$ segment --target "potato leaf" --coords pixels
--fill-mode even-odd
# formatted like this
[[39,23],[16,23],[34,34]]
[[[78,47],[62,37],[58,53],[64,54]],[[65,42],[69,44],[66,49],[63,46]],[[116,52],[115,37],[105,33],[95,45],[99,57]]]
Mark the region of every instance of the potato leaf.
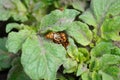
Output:
[[78,67],[77,74],[75,75],[80,76],[82,75],[82,74],[88,70],[87,65],[86,65],[82,63],[83,64],[79,64]]
[[13,55],[7,52],[0,49],[0,71],[4,69],[10,68],[11,64],[11,62],[13,59]]
[[93,14],[92,13],[91,9],[87,9],[84,13],[83,11],[83,14],[78,17],[88,24],[93,26],[97,26],[97,24],[96,19],[95,19]]
[[101,29],[102,29],[102,38],[107,39],[105,40],[109,40],[120,41],[120,33],[119,35],[120,31],[120,16],[116,16],[112,18],[110,18],[105,20]]
[[21,30],[18,32],[13,32],[9,33],[7,43],[6,41],[6,46],[9,52],[17,53],[19,49],[20,50],[22,47],[22,45],[26,39],[31,33],[32,32],[26,29],[25,30]]
[[6,27],[6,31],[7,33],[11,31],[12,29],[16,29],[19,30],[23,28],[23,26],[16,23],[9,23]]
[[11,62],[15,65],[12,65],[12,67],[9,71],[7,76],[7,80],[22,80],[20,79],[25,80],[31,80],[25,73],[23,70],[23,68],[20,62],[20,58],[18,57],[17,57]]
[[63,66],[64,68],[64,73],[72,73],[77,71],[77,65],[78,67],[77,61],[74,60],[70,58],[66,58],[68,59],[64,62]]
[[114,80],[112,76],[109,75],[102,71],[99,71],[99,72],[102,76],[102,80]]
[[2,21],[7,20],[10,18],[11,14],[9,10],[5,9],[6,8],[11,9],[9,8],[13,8],[16,7],[12,4],[11,0],[5,0],[7,1],[1,0],[0,1],[0,13],[1,17],[0,15],[0,20],[4,20]]
[[59,31],[62,31],[66,29],[66,27],[64,25],[68,23],[71,23],[79,13],[78,11],[71,9],[66,9],[63,11],[57,10],[53,11],[49,14],[42,18],[40,28],[42,32],[43,29],[45,33],[47,30]]
[[77,46],[75,44],[73,39],[71,38],[68,39],[70,44],[68,45],[67,50],[68,55],[73,59],[76,59],[74,60],[79,61],[79,57],[81,57],[78,55],[82,53],[79,53]]
[[56,78],[56,73],[58,69],[65,60],[66,59],[65,57],[66,53],[65,49],[62,45],[53,43],[54,42],[47,41],[43,38],[39,36],[33,35],[31,35],[31,36],[27,38],[27,39],[23,45],[22,50],[21,62],[25,71],[27,74],[28,75],[29,75],[32,80],[38,80],[42,79],[49,80],[55,80]]
[[7,38],[0,38],[0,49],[4,51],[7,51],[7,48],[5,46]]
[[71,24],[67,25],[67,28],[66,33],[67,31],[68,35],[75,39],[76,41],[77,42],[84,46],[88,45],[91,41],[92,39],[92,33],[89,29],[87,25],[81,22],[77,21],[73,22]]
[[103,66],[104,64],[103,68],[105,65],[113,65],[120,64],[120,56],[118,56],[110,54],[105,54],[101,57],[100,61]]
[[96,28],[97,32],[97,33],[100,37],[102,34],[102,38],[109,40],[118,40],[116,41],[120,40],[119,34],[120,30],[120,26],[119,28],[120,22],[119,24],[120,20],[120,17],[119,19],[120,15],[119,16],[120,12],[120,0],[108,0],[110,1],[106,0],[92,0],[90,6],[91,7],[87,10],[81,15],[80,16],[79,18],[88,24],[94,26]]
[[[0,0],[0,13],[1,17],[0,15],[0,20],[5,21],[3,20],[8,20],[11,16],[14,20],[23,22],[27,20],[28,19],[27,16],[27,10],[23,3],[19,0],[9,0],[3,1],[5,0]],[[19,4],[19,5],[18,6],[18,4]]]
[[114,79],[115,80],[119,80],[119,75],[120,77],[119,72],[120,74],[120,68],[119,67],[114,65],[115,66],[109,66],[107,67],[106,65],[106,67],[103,71],[108,74],[112,76]]
[[101,75],[95,71],[93,72],[92,73],[92,80],[102,80]]
[[91,55],[96,57],[100,57],[104,54],[110,54],[111,53],[111,49],[113,49],[113,46],[111,42],[101,42],[97,44],[91,51]]
[[89,71],[87,71],[83,73],[81,77],[82,79],[83,80],[93,80],[90,78],[90,74]]
[[[120,2],[119,0],[108,0],[110,1],[106,0],[92,0],[90,6],[89,10],[85,11],[81,16],[80,14],[80,19],[81,19],[90,25],[94,25],[92,26],[97,27],[103,24],[100,22],[104,22],[105,17],[109,15],[110,14],[116,15],[120,13],[120,9],[119,11],[120,5],[119,6]],[[92,16],[92,20],[91,18]],[[94,23],[96,24],[93,24]]]
[[11,66],[11,63],[13,56],[14,55],[10,54],[5,46],[7,38],[0,38],[0,71],[8,68]]

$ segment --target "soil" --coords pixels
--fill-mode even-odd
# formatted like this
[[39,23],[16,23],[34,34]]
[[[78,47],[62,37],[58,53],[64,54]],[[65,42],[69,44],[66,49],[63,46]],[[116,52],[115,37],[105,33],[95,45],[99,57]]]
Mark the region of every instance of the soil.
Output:
[[3,71],[0,71],[0,80],[7,80],[7,75],[9,70],[7,69]]

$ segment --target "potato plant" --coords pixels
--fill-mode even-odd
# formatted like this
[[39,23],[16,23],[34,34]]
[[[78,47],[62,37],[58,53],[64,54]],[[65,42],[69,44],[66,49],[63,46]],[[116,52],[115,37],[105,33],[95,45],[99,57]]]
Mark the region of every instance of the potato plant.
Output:
[[[0,71],[4,71],[5,69],[9,69],[7,76],[7,80],[119,80],[120,78],[120,0],[0,0],[0,21],[7,23],[4,25],[0,24],[0,31],[5,30],[6,35],[0,38]],[[46,37],[50,32],[54,33],[47,38]],[[62,37],[62,33],[67,35]]]

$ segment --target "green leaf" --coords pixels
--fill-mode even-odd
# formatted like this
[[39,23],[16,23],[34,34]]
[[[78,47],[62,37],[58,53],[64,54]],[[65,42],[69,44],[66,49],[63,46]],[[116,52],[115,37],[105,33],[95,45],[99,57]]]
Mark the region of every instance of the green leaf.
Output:
[[68,58],[64,63],[63,65],[64,69],[64,73],[72,73],[77,71],[77,65],[78,67],[77,61],[74,60],[70,58]]
[[71,3],[73,7],[74,8],[80,11],[84,11],[86,6],[86,1],[76,0],[72,1]]
[[[114,41],[120,41],[120,36],[119,33],[120,33],[120,27],[119,27],[120,23],[119,22],[120,22],[120,16],[116,16],[112,18],[109,18],[105,20],[102,27],[102,38],[106,39],[106,40],[114,40]],[[120,1],[119,1],[120,2]],[[120,4],[120,3],[119,4]]]
[[[45,16],[48,10],[46,9],[48,8],[47,4],[46,4],[40,0],[23,0],[23,2],[22,0],[23,4],[26,4],[24,5],[28,8],[26,9],[32,14],[27,15],[29,16],[29,22],[28,23],[32,22],[33,24],[36,23],[38,24],[41,20],[43,16]],[[37,21],[36,22],[36,20],[37,20]]]
[[0,19],[1,21],[5,21],[9,19],[11,15],[8,11],[1,11],[0,9],[0,16],[1,14]]
[[109,54],[104,54],[101,58],[100,62],[101,62],[102,65],[105,65],[103,67],[106,65],[113,65],[120,64],[120,56]]
[[[19,0],[11,0],[14,5],[16,9],[16,11],[13,11],[13,9],[11,10],[12,12],[12,16],[16,21],[20,21],[19,20],[23,22],[28,20],[27,15],[27,10],[24,4]],[[19,4],[19,5],[18,6],[18,4]]]
[[120,71],[120,68],[117,66],[109,66],[107,67],[106,65],[106,67],[103,71],[108,74],[112,76],[114,79],[114,80],[118,80]]
[[107,74],[102,71],[99,71],[99,72],[102,76],[102,80],[115,80],[112,78],[113,77]]
[[67,52],[69,56],[70,57],[78,62],[82,62],[81,63],[88,60],[89,58],[89,51],[88,53],[87,49],[83,48],[77,48],[77,46],[75,44],[73,39],[72,38],[68,38],[69,42],[69,45],[67,47]]
[[93,80],[90,78],[90,74],[89,71],[87,71],[83,73],[81,77],[82,77],[82,80]]
[[[10,8],[14,8],[14,6],[11,1],[12,0],[5,0],[7,1],[1,0],[0,1],[0,16],[1,14],[0,18],[1,22],[3,20],[4,21],[9,19],[11,15],[11,13],[9,11]],[[7,11],[7,9],[8,9],[8,10]]]
[[94,71],[98,71],[101,67],[101,65],[99,59],[95,58],[92,57],[90,61],[89,68],[89,69],[91,72]]
[[82,62],[89,60],[90,55],[89,51],[85,48],[78,48],[79,54],[79,60]]
[[66,9],[63,11],[57,10],[53,11],[49,14],[42,18],[40,27],[41,31],[44,30],[44,32],[45,32],[49,30],[58,31],[62,31],[66,29],[66,27],[64,25],[68,23],[71,23],[79,13],[78,11],[71,9]]
[[[2,20],[7,20],[11,17],[15,19],[14,20],[18,21],[22,21],[23,22],[27,20],[28,20],[27,15],[27,9],[26,8],[20,0],[9,0],[3,1],[5,0],[0,0],[0,16],[1,14],[0,19],[0,20],[4,21]],[[18,4],[19,4],[19,5],[18,6]]]
[[97,44],[91,51],[91,55],[97,57],[99,57],[103,55],[104,54],[110,54],[111,53],[111,49],[113,49],[113,46],[111,42],[101,42]]
[[27,39],[23,45],[22,50],[21,62],[25,71],[30,78],[34,80],[38,80],[42,79],[49,80],[55,80],[56,76],[56,73],[58,69],[65,60],[66,59],[65,57],[66,53],[65,49],[62,45],[53,43],[53,42],[48,41],[45,39],[39,36],[33,35],[31,35],[31,36],[27,38]]
[[95,71],[93,72],[92,73],[92,80],[102,80],[101,75]]
[[19,49],[20,50],[22,47],[23,42],[24,43],[26,39],[31,33],[31,31],[26,29],[25,30],[21,30],[18,32],[13,32],[9,33],[7,43],[6,41],[6,46],[9,52],[17,53]]
[[88,70],[87,65],[83,64],[79,64],[78,67],[77,74],[75,75],[80,76],[82,75],[80,74],[82,74]]
[[58,72],[57,75],[57,76],[56,80],[66,80],[66,78],[63,74]]
[[[11,0],[15,5],[17,9],[17,10],[23,12],[21,14],[26,12],[27,10],[23,3],[19,0]],[[19,4],[19,5],[18,6],[18,4]]]
[[13,65],[11,69],[10,69],[8,73],[7,80],[22,80],[20,79],[25,80],[31,80],[25,73],[23,70],[23,68],[21,64],[20,63],[20,58],[16,58],[12,61],[15,63],[17,63]]
[[7,48],[5,47],[7,38],[0,38],[0,50],[7,51]]
[[52,5],[54,2],[55,1],[57,0],[42,0],[40,1],[44,2],[44,4],[48,5]]
[[19,30],[23,28],[22,24],[20,25],[16,23],[9,23],[6,27],[6,32],[8,33],[9,32],[14,28]]
[[0,71],[4,69],[10,68],[12,59],[13,57],[13,55],[7,52],[3,51],[0,49]]
[[11,55],[11,54],[6,51],[8,51],[6,47],[5,46],[6,42],[6,38],[0,38],[0,71],[4,69],[9,68],[11,66],[11,62],[13,57],[13,55]]
[[67,50],[68,55],[73,59],[76,59],[74,60],[79,61],[79,54],[77,46],[75,44],[73,39],[72,38],[68,38],[70,44],[68,45]]
[[110,1],[106,0],[92,0],[90,6],[90,8],[81,15],[80,16],[79,18],[88,24],[94,26],[95,30],[96,28],[97,34],[97,35],[102,36],[102,38],[106,39],[107,40],[118,40],[116,41],[120,40],[119,34],[120,30],[120,26],[119,28],[120,22],[119,24],[120,20],[120,9],[119,11],[120,7],[120,0],[108,0]]
[[[84,21],[90,25],[94,25],[92,26],[96,27],[94,26],[98,27],[102,25],[102,22],[104,22],[105,17],[109,15],[110,14],[116,15],[120,13],[120,9],[119,11],[120,5],[119,6],[120,2],[119,0],[108,0],[110,1],[106,0],[92,0],[90,6],[89,10],[88,10],[84,13],[82,14],[84,15],[80,15],[80,19],[84,20]],[[90,16],[92,17],[92,21],[89,21],[91,20]],[[88,13],[89,15],[85,14]],[[92,24],[95,23],[97,24]],[[87,20],[88,18],[89,20]]]
[[94,15],[93,15],[91,10],[89,9],[88,9],[84,12],[83,13],[83,14],[79,16],[80,19],[88,24],[93,26],[97,26],[97,23],[95,17],[94,19]]
[[76,41],[77,42],[84,46],[88,45],[88,43],[89,45],[92,39],[92,33],[89,29],[87,25],[81,22],[77,21],[75,22],[73,22],[70,24],[66,26],[68,27],[66,31],[67,31],[68,35],[75,39]]
[[120,48],[116,47],[115,48],[111,50],[111,54],[120,56]]

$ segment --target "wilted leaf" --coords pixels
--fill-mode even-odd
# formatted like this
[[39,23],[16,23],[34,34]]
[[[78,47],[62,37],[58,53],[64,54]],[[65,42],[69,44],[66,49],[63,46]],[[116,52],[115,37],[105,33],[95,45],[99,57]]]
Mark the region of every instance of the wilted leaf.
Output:
[[21,62],[25,71],[27,74],[28,75],[29,75],[31,79],[36,80],[42,79],[49,80],[55,80],[56,76],[56,73],[61,64],[64,64],[62,63],[66,60],[65,59],[66,52],[63,46],[62,45],[53,43],[54,42],[47,41],[41,37],[40,36],[32,35],[31,36],[27,38],[27,39],[23,45],[22,49],[22,53]]
[[68,35],[75,39],[76,41],[77,42],[83,45],[84,46],[88,45],[91,41],[92,39],[92,33],[89,29],[87,25],[81,22],[78,21],[74,22],[73,22],[70,24],[66,26],[68,27],[66,31],[67,31]]

